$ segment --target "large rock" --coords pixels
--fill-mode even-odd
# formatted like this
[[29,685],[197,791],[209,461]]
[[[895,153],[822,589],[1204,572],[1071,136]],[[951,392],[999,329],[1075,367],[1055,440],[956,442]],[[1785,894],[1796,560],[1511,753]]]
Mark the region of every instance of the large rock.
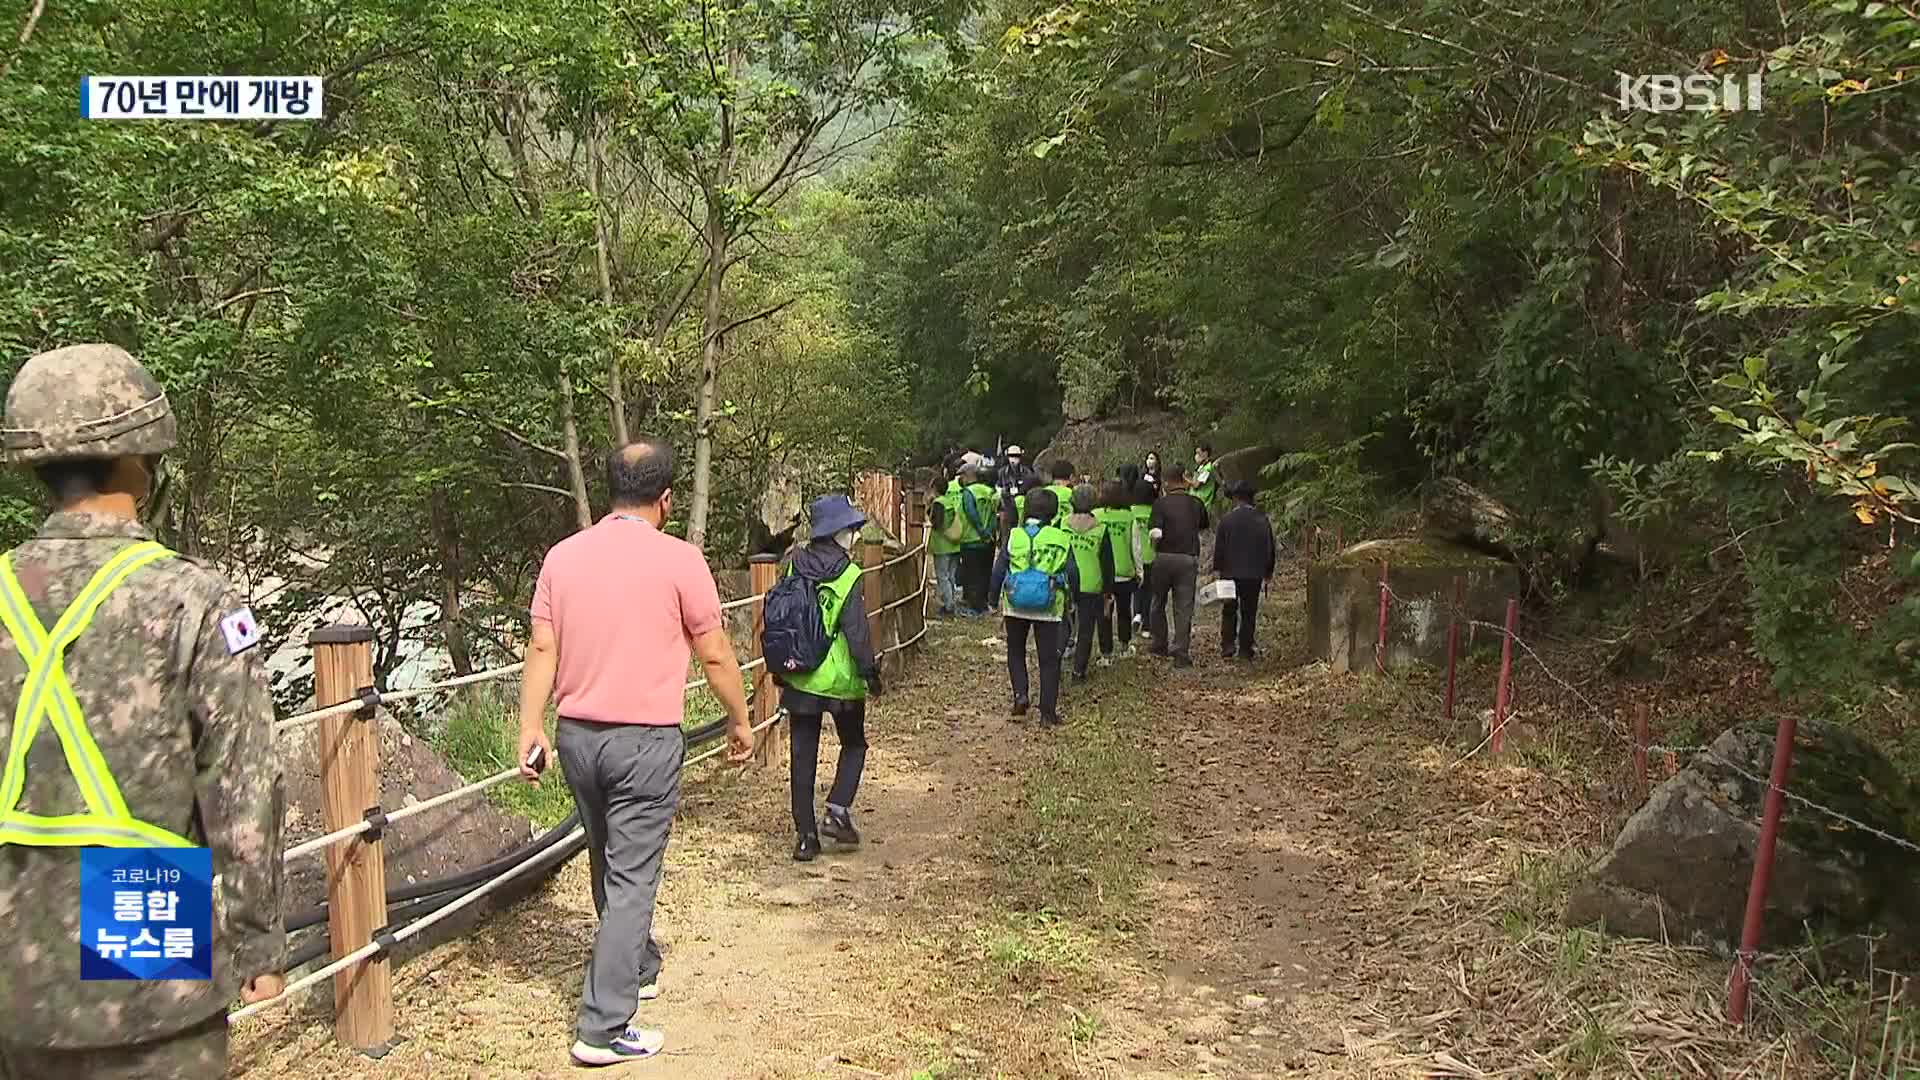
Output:
[[1141,463],[1148,451],[1157,451],[1163,456],[1163,465],[1172,461],[1173,447],[1191,442],[1183,421],[1172,413],[1150,410],[1141,410],[1125,416],[1100,420],[1069,420],[1055,436],[1050,445],[1036,453],[1028,446],[1029,460],[1043,473],[1054,460],[1064,457],[1081,471],[1104,477],[1110,475],[1123,463]]
[[1391,600],[1386,659],[1390,669],[1416,661],[1444,666],[1455,578],[1464,581],[1466,617],[1495,624],[1503,618],[1506,601],[1519,593],[1519,572],[1510,564],[1485,554],[1430,539],[1366,540],[1308,568],[1309,645],[1316,657],[1327,660],[1335,671],[1372,668],[1377,643],[1380,564],[1387,562]]
[[1513,512],[1502,502],[1458,478],[1442,477],[1431,481],[1422,489],[1421,506],[1423,531],[1432,537],[1513,558],[1520,546],[1516,535],[1517,521]]
[[1222,454],[1216,461],[1216,471],[1223,484],[1244,480],[1252,482],[1261,487],[1261,473],[1280,458],[1283,452],[1277,447],[1266,445],[1255,445]]
[[[1601,924],[1612,933],[1684,943],[1738,945],[1774,741],[1772,728],[1757,726],[1727,731],[1702,755],[1659,788],[1628,821],[1610,852],[1596,863],[1570,896],[1568,925]],[[1882,963],[1909,964],[1920,958],[1920,854],[1789,798],[1777,841],[1761,946],[1803,944],[1810,931],[1842,935],[1881,930],[1888,935],[1875,951]],[[1797,735],[1787,791],[1880,831],[1920,845],[1920,795],[1877,749],[1844,727],[1805,720]]]
[[[389,825],[382,840],[388,888],[446,876],[477,866],[526,843],[535,832],[531,823],[490,803],[484,793]],[[379,717],[381,806],[392,811],[470,782],[453,771],[433,748],[406,731],[385,709]],[[280,740],[287,799],[284,842],[289,846],[326,832],[314,727],[310,725]],[[321,852],[294,861],[287,869],[284,906],[289,913],[305,909],[326,900],[326,860]],[[514,724],[510,698],[494,687],[483,686],[467,694],[495,693],[501,704],[501,724]]]

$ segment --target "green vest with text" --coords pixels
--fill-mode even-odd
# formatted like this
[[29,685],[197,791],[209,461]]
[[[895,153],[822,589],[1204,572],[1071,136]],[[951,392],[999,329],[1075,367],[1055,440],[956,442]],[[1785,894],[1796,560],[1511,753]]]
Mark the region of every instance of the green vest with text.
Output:
[[1133,518],[1130,510],[1101,507],[1095,511],[1095,515],[1107,532],[1107,539],[1113,552],[1114,576],[1116,581],[1130,580],[1136,576],[1132,550],[1132,526]]
[[1151,505],[1136,504],[1131,509],[1135,535],[1138,539],[1144,571],[1145,567],[1153,562],[1155,558],[1154,542],[1150,534]]
[[1096,519],[1093,524],[1083,531],[1069,527],[1065,530],[1070,536],[1073,554],[1077,567],[1079,593],[1083,595],[1100,594],[1105,585],[1101,564],[1100,551],[1107,538],[1106,526]]
[[[1048,575],[1063,576],[1068,559],[1073,557],[1071,536],[1067,531],[1048,525],[1042,525],[1033,536],[1029,537],[1024,524],[1013,530],[1009,538],[1008,553],[1008,576],[1035,566]],[[1057,618],[1064,613],[1069,593],[1063,583],[1055,589],[1052,613]]]
[[967,488],[974,494],[975,507],[981,528],[976,528],[973,519],[966,518],[964,500],[956,482],[953,496],[957,512],[968,521],[962,546],[992,545],[995,535],[995,520],[998,510],[998,495],[994,489],[982,483],[976,482]]
[[1072,514],[1072,499],[1073,491],[1072,486],[1057,484],[1048,485],[1047,489],[1055,494],[1057,501],[1058,509],[1052,523],[1057,528],[1064,527],[1065,519]]
[[823,624],[832,636],[832,644],[825,660],[811,671],[782,677],[787,686],[825,698],[844,701],[860,701],[866,697],[866,685],[856,668],[845,635],[838,631],[839,617],[855,584],[861,578],[862,568],[858,564],[850,563],[837,577],[821,584],[820,599]]

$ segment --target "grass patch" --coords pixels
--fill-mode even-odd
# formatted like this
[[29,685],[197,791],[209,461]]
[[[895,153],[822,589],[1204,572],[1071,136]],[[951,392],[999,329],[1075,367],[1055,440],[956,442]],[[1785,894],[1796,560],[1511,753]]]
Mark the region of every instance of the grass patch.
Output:
[[[469,780],[480,779],[514,765],[518,742],[518,685],[481,684],[456,695],[444,711],[440,728],[432,741],[452,769]],[[494,804],[546,827],[560,823],[574,808],[572,795],[556,767],[543,776],[538,786],[509,780],[486,791],[486,795]],[[546,725],[551,737],[556,720],[550,708]]]
[[1568,894],[1587,861],[1579,852],[1561,851],[1548,855],[1521,854],[1515,863],[1510,883],[1505,892],[1506,902],[1500,918],[1503,928],[1516,941],[1525,941],[1542,932],[1557,933]]
[[[519,683],[481,683],[457,693],[443,712],[430,742],[446,759],[449,767],[469,781],[495,774],[513,764],[518,742]],[[557,768],[549,772],[537,786],[507,781],[488,790],[487,797],[496,805],[547,827],[558,823],[573,811],[573,798]],[[725,717],[725,709],[705,686],[687,693],[682,729],[689,730]],[[557,716],[550,705],[545,723],[550,739],[554,734]]]
[[1070,923],[1049,912],[1034,914],[1011,914],[999,930],[978,930],[981,947],[981,959],[989,970],[1008,984],[1029,986],[1060,981],[1068,977],[1085,974],[1091,967],[1093,955],[1091,941]]
[[991,839],[997,894],[1015,914],[1060,916],[1086,921],[1097,934],[1132,926],[1152,837],[1150,810],[1153,759],[1146,749],[1148,720],[1140,673],[1121,674],[1115,669],[1098,699],[1077,702],[1064,727],[1044,734],[1041,751],[1025,772],[1008,824]]

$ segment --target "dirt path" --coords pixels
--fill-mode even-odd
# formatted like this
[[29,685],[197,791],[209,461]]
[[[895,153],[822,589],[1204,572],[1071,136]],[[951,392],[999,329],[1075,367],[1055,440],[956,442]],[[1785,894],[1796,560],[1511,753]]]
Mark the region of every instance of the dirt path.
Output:
[[[668,1031],[667,1060],[626,1066],[615,1074],[707,1078],[899,1076],[903,1078],[1474,1075],[1493,1064],[1608,1075],[1632,1054],[1624,1036],[1650,1016],[1681,1033],[1723,973],[1716,963],[1591,942],[1569,951],[1567,932],[1551,925],[1567,865],[1607,812],[1599,795],[1564,770],[1462,759],[1480,733],[1440,722],[1432,678],[1334,677],[1304,658],[1297,576],[1267,603],[1266,656],[1249,670],[1220,660],[1210,611],[1195,630],[1195,671],[1124,659],[1069,695],[1067,729],[1048,733],[1008,721],[1003,661],[988,622],[936,625],[924,660],[873,708],[871,755],[858,813],[870,843],[862,852],[795,865],[780,778],[700,767],[675,832],[656,930],[668,954],[663,996],[641,1018]],[[245,1029],[236,1040],[236,1076],[341,1078],[565,1076],[574,1001],[595,923],[581,858],[538,893],[467,935],[400,963],[394,975],[403,1042],[378,1063],[333,1046],[325,1000]],[[1610,986],[1631,978],[1644,992],[1613,1003]]]

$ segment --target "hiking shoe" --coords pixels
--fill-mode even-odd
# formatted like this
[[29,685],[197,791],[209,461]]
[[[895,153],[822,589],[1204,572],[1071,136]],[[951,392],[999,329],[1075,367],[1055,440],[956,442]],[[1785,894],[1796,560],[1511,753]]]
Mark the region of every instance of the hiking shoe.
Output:
[[629,1026],[606,1047],[594,1046],[582,1041],[576,1041],[571,1048],[571,1057],[576,1063],[586,1066],[608,1066],[655,1056],[663,1049],[665,1039],[664,1032],[656,1029],[639,1029]]
[[1024,717],[1027,713],[1029,709],[1029,703],[1025,701],[1015,701],[1012,706],[1011,715],[1016,720]]
[[1040,722],[1042,727],[1053,728],[1061,726],[1062,721],[1059,715],[1057,713],[1050,715],[1041,715]]
[[1098,666],[1102,668],[1109,668],[1113,666],[1114,658],[1110,655],[1102,655],[1097,662]]
[[1172,666],[1176,669],[1186,669],[1194,667],[1192,659],[1188,656],[1176,656],[1172,658]]
[[1142,616],[1136,614],[1131,617],[1131,624],[1136,634],[1140,633],[1144,625],[1144,620]]
[[640,987],[636,998],[640,1002],[645,1002],[657,999],[661,992],[657,980],[646,983]]
[[821,849],[818,836],[814,834],[801,834],[798,838],[793,853],[793,860],[800,862],[806,862],[814,860],[820,853]]
[[1220,654],[1222,659],[1232,660],[1235,656],[1235,649],[1233,645],[1222,646]]
[[861,839],[851,820],[850,814],[838,814],[829,810],[821,827],[821,833],[827,838],[836,842],[850,846],[859,846]]
[[1076,671],[1071,674],[1071,683],[1075,685],[1083,684],[1088,681],[1088,673]]

